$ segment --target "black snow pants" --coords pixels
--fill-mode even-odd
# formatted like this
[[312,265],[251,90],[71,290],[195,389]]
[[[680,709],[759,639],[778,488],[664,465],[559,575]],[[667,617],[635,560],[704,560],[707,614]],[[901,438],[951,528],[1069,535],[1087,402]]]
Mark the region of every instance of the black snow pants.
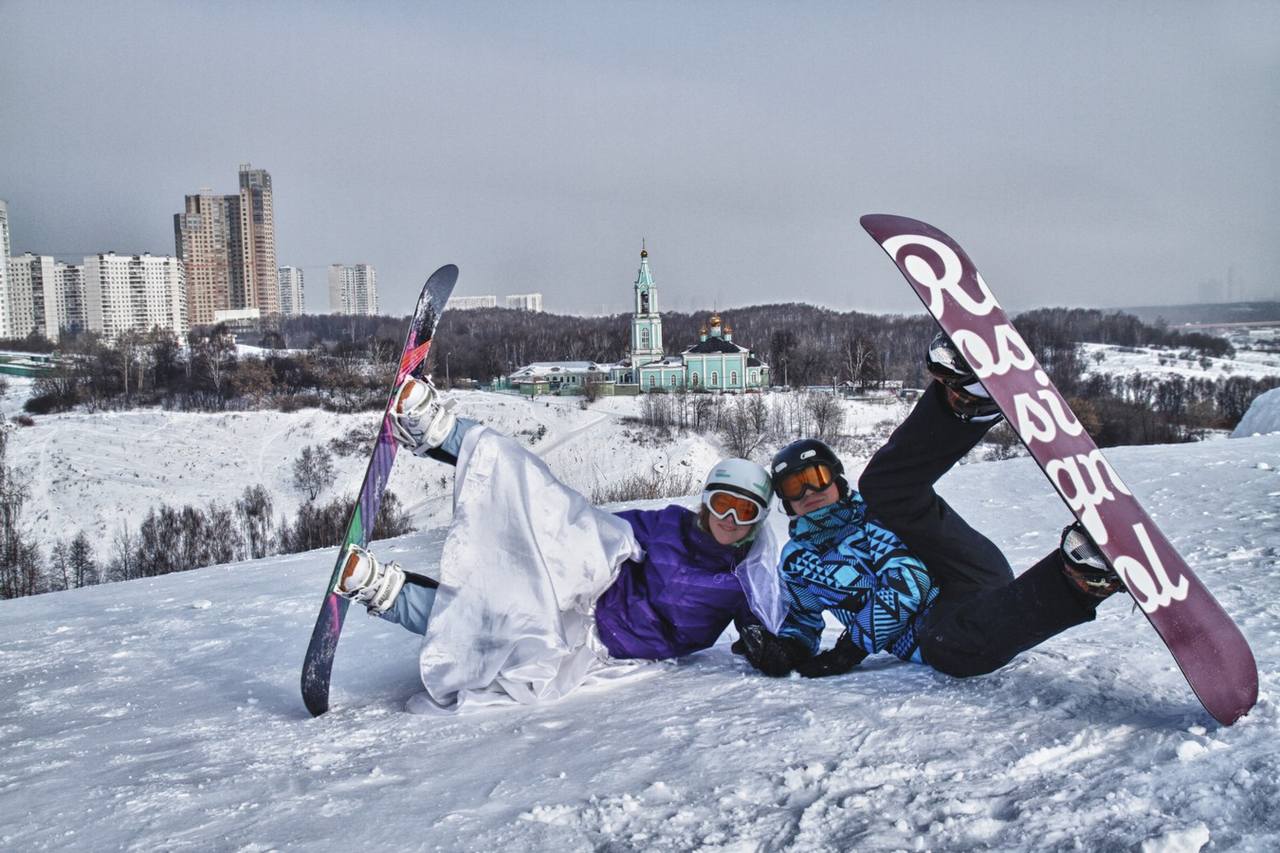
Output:
[[1093,620],[1099,601],[1078,590],[1066,580],[1057,548],[1016,579],[1006,558],[994,544],[973,528],[934,491],[934,484],[979,442],[991,424],[964,423],[951,413],[936,382],[930,385],[910,414],[867,465],[857,484],[872,516],[897,535],[924,564],[940,590],[940,596],[920,618],[916,631],[924,661],[937,670],[958,677],[986,674],[1004,666],[1017,655],[1072,626]]

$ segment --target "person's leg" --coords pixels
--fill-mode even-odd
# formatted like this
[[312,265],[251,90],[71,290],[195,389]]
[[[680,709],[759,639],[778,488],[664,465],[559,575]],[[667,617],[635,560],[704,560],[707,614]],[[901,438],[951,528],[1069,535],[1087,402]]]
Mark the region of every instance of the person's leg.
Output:
[[423,455],[444,463],[456,466],[464,436],[470,430],[479,426],[479,422],[467,418],[457,417],[451,431],[444,441],[437,447],[427,449]]
[[934,484],[980,441],[992,424],[968,422],[958,419],[945,402],[941,384],[933,381],[915,407],[868,463],[857,485],[873,517],[899,536],[941,584],[945,598],[963,599],[976,591],[1006,586],[1013,578],[1012,568],[998,548],[972,527],[935,492]]
[[438,583],[432,579],[421,575],[406,572],[404,585],[392,604],[384,611],[376,614],[381,618],[400,625],[411,632],[421,635],[425,634],[431,610],[435,599]]
[[405,571],[395,562],[380,562],[370,551],[352,542],[344,551],[344,566],[334,590],[338,595],[365,606],[369,613],[399,624],[416,633],[424,634],[439,583],[434,579],[421,574]]
[[986,674],[1004,666],[1018,654],[1035,646],[1071,627],[1093,620],[1097,606],[1104,599],[1084,593],[1066,578],[1061,551],[1057,549],[1006,586],[941,602],[922,617],[918,630],[920,649],[925,662],[942,673],[962,677]]

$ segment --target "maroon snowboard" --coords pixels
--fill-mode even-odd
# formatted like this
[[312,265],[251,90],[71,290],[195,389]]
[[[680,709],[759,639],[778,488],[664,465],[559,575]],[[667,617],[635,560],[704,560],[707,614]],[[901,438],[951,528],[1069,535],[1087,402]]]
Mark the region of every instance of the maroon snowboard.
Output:
[[1194,692],[1215,719],[1228,726],[1255,705],[1258,691],[1257,668],[1251,649],[1236,625],[1178,554],[1102,455],[1011,323],[963,249],[945,233],[925,223],[898,215],[863,215],[861,224],[892,258],[937,322],[960,350],[1066,504],[1085,527],[1170,650]]

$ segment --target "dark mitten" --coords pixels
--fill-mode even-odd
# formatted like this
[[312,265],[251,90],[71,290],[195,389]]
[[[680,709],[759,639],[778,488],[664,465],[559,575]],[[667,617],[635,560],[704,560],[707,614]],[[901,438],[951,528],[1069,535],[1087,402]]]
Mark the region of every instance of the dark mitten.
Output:
[[867,656],[867,652],[853,642],[849,631],[845,630],[840,636],[833,647],[810,658],[796,662],[793,668],[804,677],[815,678],[843,674],[848,672],[856,666]]
[[781,638],[770,633],[762,625],[751,625],[742,628],[740,640],[732,646],[731,650],[744,656],[754,668],[766,675],[773,677],[787,676],[793,669],[796,661],[811,657],[803,641],[793,638]]

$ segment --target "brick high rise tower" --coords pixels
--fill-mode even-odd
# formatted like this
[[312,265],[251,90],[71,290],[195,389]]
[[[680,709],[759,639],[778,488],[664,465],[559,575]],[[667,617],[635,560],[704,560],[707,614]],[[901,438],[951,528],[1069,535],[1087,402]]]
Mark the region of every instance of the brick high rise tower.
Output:
[[237,195],[216,195],[210,189],[185,197],[185,210],[174,217],[176,253],[182,261],[185,272],[189,317],[191,325],[207,325],[215,322],[217,311],[257,309],[262,316],[279,312],[279,301],[271,178],[268,172],[242,163],[239,173],[240,190]]

